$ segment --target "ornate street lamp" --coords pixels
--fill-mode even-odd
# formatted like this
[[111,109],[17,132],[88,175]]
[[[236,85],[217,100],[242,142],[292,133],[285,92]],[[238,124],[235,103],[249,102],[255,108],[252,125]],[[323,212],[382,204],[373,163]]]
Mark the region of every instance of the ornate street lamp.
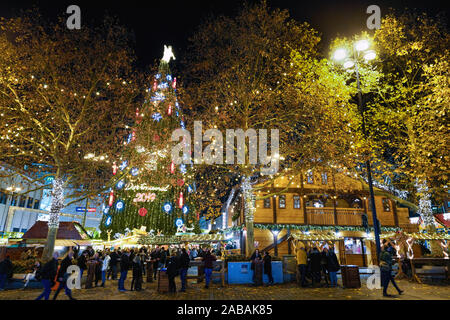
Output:
[[[335,51],[333,55],[333,59],[341,63],[345,69],[349,69],[354,68],[356,75],[358,94],[358,104],[362,118],[362,127],[363,135],[367,137],[365,122],[365,111],[360,83],[359,66],[360,61],[364,60],[366,63],[376,58],[376,54],[374,50],[369,50],[370,44],[368,40],[363,39],[356,42],[353,47],[352,52],[352,59],[345,48],[340,48]],[[379,261],[381,251],[380,240],[380,230],[379,223],[377,218],[374,195],[370,161],[369,158],[366,162],[368,181],[371,203],[371,207],[373,222],[375,239],[377,254],[377,260]]]
[[275,229],[276,230],[271,230],[271,231],[273,235],[275,247],[274,248],[274,256],[278,256],[278,243],[277,245],[278,240],[277,238],[280,231]]

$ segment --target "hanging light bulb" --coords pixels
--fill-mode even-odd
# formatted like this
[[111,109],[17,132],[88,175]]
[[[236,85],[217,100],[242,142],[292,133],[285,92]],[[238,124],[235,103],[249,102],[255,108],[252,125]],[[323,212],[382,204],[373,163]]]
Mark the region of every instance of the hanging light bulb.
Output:
[[182,209],[184,205],[184,200],[183,193],[184,192],[180,191],[178,201],[178,205],[180,209]]
[[168,107],[167,114],[170,116],[172,113],[172,106],[170,103]]
[[113,162],[113,166],[112,167],[113,171],[112,169],[113,175],[116,175],[118,168],[119,168],[116,164],[116,162]]
[[113,205],[114,201],[114,192],[111,188],[109,197],[109,201],[108,203],[110,207]]

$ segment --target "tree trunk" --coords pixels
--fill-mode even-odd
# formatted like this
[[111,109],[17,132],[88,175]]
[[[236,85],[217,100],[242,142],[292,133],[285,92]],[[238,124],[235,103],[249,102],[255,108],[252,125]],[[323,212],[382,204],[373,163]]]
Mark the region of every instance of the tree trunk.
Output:
[[253,225],[255,208],[254,205],[254,195],[252,191],[252,187],[250,183],[250,177],[244,177],[244,181],[242,186],[244,202],[244,211],[245,225],[247,230],[246,233],[246,252],[247,256],[252,256],[254,249],[254,229]]
[[53,182],[52,195],[52,201],[49,215],[48,226],[48,231],[46,244],[43,253],[42,258],[45,262],[51,259],[53,254],[59,223],[59,217],[60,211],[64,205],[64,196],[63,187],[64,183],[61,178],[56,178]]

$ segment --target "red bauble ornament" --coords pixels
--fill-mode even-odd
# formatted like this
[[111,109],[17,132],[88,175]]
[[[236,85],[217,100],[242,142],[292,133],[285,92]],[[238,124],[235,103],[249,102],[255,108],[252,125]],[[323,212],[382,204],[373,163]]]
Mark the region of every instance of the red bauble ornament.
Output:
[[154,134],[153,139],[154,142],[158,142],[160,140],[160,136],[158,134]]
[[157,91],[157,81],[155,80],[153,84],[153,91]]
[[144,208],[140,208],[138,212],[140,216],[144,217],[148,213],[147,209]]
[[181,186],[180,187],[184,185],[184,183],[185,183],[183,179],[178,179],[177,184],[179,185],[177,186]]
[[139,112],[139,108],[136,108],[136,123],[139,124],[141,122],[142,118]]

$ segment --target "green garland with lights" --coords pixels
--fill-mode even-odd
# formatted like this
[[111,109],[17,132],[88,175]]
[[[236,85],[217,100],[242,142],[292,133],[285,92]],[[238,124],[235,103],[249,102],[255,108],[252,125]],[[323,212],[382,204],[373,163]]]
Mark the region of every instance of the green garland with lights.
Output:
[[[304,225],[282,224],[266,224],[268,225],[260,224],[255,224],[254,228],[258,229],[267,230],[280,230],[284,229],[306,231],[310,231],[314,230],[321,231],[366,231],[365,227],[353,226],[330,226],[308,225]],[[226,233],[229,232],[241,231],[244,230],[244,225],[236,226],[222,230]],[[397,227],[381,227],[381,232],[395,232],[403,230]],[[368,230],[373,231],[373,227],[369,227]]]

